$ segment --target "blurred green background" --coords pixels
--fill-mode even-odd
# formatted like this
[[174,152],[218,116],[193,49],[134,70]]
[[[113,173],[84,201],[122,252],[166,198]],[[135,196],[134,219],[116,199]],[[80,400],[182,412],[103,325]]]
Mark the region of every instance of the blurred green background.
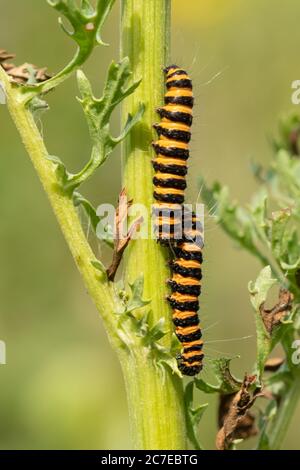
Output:
[[[7,366],[0,366],[0,449],[130,448],[125,392],[119,365],[109,346],[101,321],[83,286],[39,182],[5,109],[0,106],[0,261],[0,338],[7,343]],[[267,137],[275,132],[278,115],[296,108],[291,103],[291,82],[300,78],[298,58],[300,4],[297,0],[210,0],[172,0],[173,10],[172,33],[172,62],[178,62],[190,71],[194,81],[196,103],[190,175],[190,201],[197,197],[197,176],[201,174],[209,181],[219,179],[230,186],[232,195],[243,202],[248,201],[256,185],[250,173],[250,160],[268,163],[271,155]],[[255,357],[254,322],[247,291],[247,282],[257,276],[260,265],[246,253],[237,250],[221,231],[212,218],[207,218],[206,223],[205,283],[202,301],[203,321],[206,328],[207,356],[216,357],[221,353],[241,354],[233,363],[234,372],[239,375],[250,369]],[[71,55],[73,46],[57,27],[57,14],[42,0],[0,0],[0,47],[16,53],[18,63],[28,61],[56,72]],[[75,80],[71,80],[47,97],[52,110],[45,115],[40,125],[50,152],[63,158],[71,170],[78,170],[89,155],[90,145],[86,125],[80,107],[75,99],[77,92]],[[108,48],[98,48],[84,68],[96,88],[101,89],[107,66],[112,58],[118,58],[118,39],[115,33],[118,27],[119,12],[117,4],[105,27],[104,39],[112,45]],[[83,190],[96,204],[115,201],[121,184],[119,152],[116,152],[96,177]],[[207,448],[213,448],[216,428],[215,401],[211,399],[211,405],[202,422],[203,442]],[[300,449],[297,422],[300,418],[299,408],[282,448]]]

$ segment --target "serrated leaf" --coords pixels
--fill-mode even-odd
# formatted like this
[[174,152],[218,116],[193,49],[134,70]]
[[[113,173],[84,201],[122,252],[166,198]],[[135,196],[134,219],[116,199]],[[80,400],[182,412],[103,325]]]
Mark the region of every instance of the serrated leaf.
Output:
[[123,130],[120,135],[116,138],[111,138],[113,149],[116,144],[117,144],[124,140],[134,126],[139,122],[145,111],[145,105],[140,103],[137,111],[135,115],[133,116],[129,113],[128,118]]
[[272,213],[270,232],[269,236],[271,243],[271,248],[274,258],[280,261],[282,255],[285,255],[285,248],[288,243],[287,225],[291,217],[291,213],[289,209],[284,210],[280,210]]
[[[29,102],[34,96],[44,94],[53,89],[63,82],[77,69],[86,61],[91,54],[95,46],[100,45],[106,45],[101,38],[101,33],[104,23],[114,4],[115,0],[97,0],[95,9],[88,0],[47,0],[48,4],[59,12],[62,16],[57,19],[64,33],[77,43],[77,49],[73,57],[67,65],[55,75],[51,77],[47,77],[46,81],[36,84],[28,84],[22,87],[22,91],[25,97],[24,101]],[[68,20],[71,26],[71,31],[65,25],[64,19]]]
[[73,196],[73,200],[75,207],[82,206],[84,209],[89,219],[94,232],[96,233],[98,223],[99,223],[100,219],[97,215],[95,209],[90,202],[79,193],[78,192],[74,192]]
[[166,319],[162,318],[149,330],[149,339],[153,342],[155,342],[162,338],[166,334],[164,330],[165,326],[165,320]]
[[195,386],[201,391],[207,394],[218,393],[220,393],[220,387],[219,385],[217,386],[211,384],[203,380],[204,379],[199,379],[195,378],[194,380],[195,382]]
[[270,266],[267,266],[261,270],[255,282],[250,281],[248,287],[251,297],[251,302],[255,310],[258,311],[261,305],[266,301],[268,294],[269,290],[275,285],[277,281],[273,278]]
[[188,437],[190,441],[194,446],[195,450],[201,450],[203,449],[198,437],[198,429],[199,423],[204,413],[208,406],[207,403],[200,406],[195,409],[193,408],[194,382],[190,382],[186,385],[184,394],[185,402],[186,413],[187,431]]
[[270,353],[283,336],[291,325],[291,320],[294,312],[292,308],[293,295],[287,290],[281,288],[279,292],[279,299],[277,304],[271,309],[266,309],[265,304],[270,289],[276,284],[276,280],[272,278],[271,270],[268,265],[260,273],[255,283],[249,283],[249,290],[251,297],[251,302],[254,308],[255,312],[257,335],[257,369],[256,373],[258,377],[258,381],[260,381],[263,373],[265,363]]
[[101,221],[100,217],[97,216],[96,210],[90,202],[80,194],[77,192],[73,192],[73,200],[75,207],[82,206],[91,224],[92,228],[94,232],[100,240],[107,244],[111,248],[113,248],[114,244],[112,227],[108,226],[104,226]]
[[230,371],[230,363],[233,358],[224,358],[211,359],[211,366],[214,373],[217,384],[215,385],[209,383],[202,379],[195,378],[194,380],[196,388],[207,394],[217,393],[220,394],[231,394],[236,392],[240,389],[242,382],[233,376]]
[[132,283],[134,284],[129,284],[131,291],[131,295],[126,307],[126,312],[131,312],[135,310],[143,307],[149,304],[151,300],[143,300],[144,279],[143,275],[141,275]]
[[257,369],[258,379],[260,380],[262,376],[266,360],[271,350],[271,338],[265,327],[260,311],[261,307],[266,301],[270,289],[276,284],[276,280],[272,276],[271,270],[270,266],[266,266],[260,273],[255,282],[250,282],[248,287],[250,294],[250,299],[255,311],[255,315],[257,336]]
[[263,186],[254,196],[250,205],[250,212],[256,226],[260,229],[261,229],[263,234],[264,234],[266,230],[267,208],[267,197],[268,197],[266,189]]
[[201,194],[204,201],[208,206],[213,208],[216,221],[228,235],[242,247],[246,249],[266,264],[266,260],[263,254],[258,247],[258,233],[255,224],[261,219],[262,207],[254,204],[253,208],[254,214],[251,213],[251,206],[248,210],[240,206],[235,202],[230,201],[228,188],[216,183],[209,189],[202,179],[201,181]]
[[138,336],[143,337],[147,336],[148,332],[149,332],[150,326],[152,323],[153,316],[153,312],[150,310],[146,310],[141,316],[137,317],[133,317],[134,319],[134,325],[136,332]]
[[239,390],[241,386],[242,382],[234,377],[231,373],[230,369],[230,365],[232,358],[227,358],[223,357],[221,358],[213,359],[211,362],[211,366],[215,374],[215,376],[219,384],[220,393],[224,394],[228,394],[233,393]]
[[206,403],[201,405],[196,408],[191,410],[191,413],[194,426],[198,426],[202,418],[204,413],[206,410],[208,406],[208,403]]
[[97,99],[93,94],[91,86],[89,81],[82,71],[78,71],[77,75],[78,85],[81,95],[80,102],[84,111],[93,145],[91,157],[89,161],[81,171],[68,179],[67,189],[72,191],[88,179],[106,160],[116,146],[125,139],[128,134],[141,118],[145,110],[144,105],[140,104],[137,111],[133,116],[129,116],[126,125],[118,137],[112,137],[110,130],[110,121],[111,115],[117,105],[135,90],[140,83],[140,79],[131,85],[127,85],[128,80],[131,75],[131,71],[128,57],[118,63],[112,62],[109,68],[103,94],[101,98]]
[[114,4],[115,0],[98,0],[95,10],[88,0],[82,0],[79,5],[75,0],[47,0],[49,5],[51,6],[64,16],[70,23],[72,25],[73,31],[69,31],[64,27],[62,19],[60,17],[59,21],[65,33],[73,39],[78,45],[83,54],[85,51],[85,54],[90,53],[94,46],[98,44],[105,45],[101,39],[101,29],[106,19]]
[[178,377],[182,379],[182,375],[179,369],[178,368],[178,364],[176,358],[169,353],[165,350],[164,352],[160,352],[160,353],[156,355],[156,363],[159,365],[165,365],[169,367],[172,373],[177,375]]

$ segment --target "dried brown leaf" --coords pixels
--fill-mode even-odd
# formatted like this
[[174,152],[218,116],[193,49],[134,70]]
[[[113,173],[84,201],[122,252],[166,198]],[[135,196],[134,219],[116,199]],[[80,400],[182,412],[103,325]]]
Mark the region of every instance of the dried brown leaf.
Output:
[[280,324],[285,318],[292,308],[293,294],[287,290],[282,288],[279,292],[279,299],[277,304],[271,309],[266,309],[264,302],[260,307],[260,311],[263,322],[267,331],[271,336],[274,328]]
[[14,64],[6,61],[13,59],[15,56],[12,54],[7,53],[7,51],[3,49],[0,49],[0,64],[2,67],[12,79],[13,82],[20,84],[26,84],[31,77],[31,71],[34,70],[34,77],[37,83],[39,83],[47,80],[51,77],[46,68],[39,68],[33,64],[27,63],[17,66]]
[[228,395],[221,395],[220,399],[219,414],[219,425],[220,429],[217,435],[216,442],[216,446],[218,450],[226,450],[230,449],[234,440],[239,439],[245,439],[257,434],[257,429],[255,423],[255,418],[249,410],[254,403],[256,398],[261,395],[261,392],[256,392],[252,393],[250,389],[256,379],[256,376],[246,374],[240,389],[237,393]]
[[115,222],[114,245],[114,249],[112,262],[110,266],[107,271],[108,279],[112,281],[114,280],[116,273],[122,259],[123,254],[130,241],[138,230],[143,221],[143,217],[141,216],[134,221],[133,222],[127,231],[128,210],[132,204],[132,200],[128,200],[125,188],[121,192],[119,197],[118,206],[116,211]]

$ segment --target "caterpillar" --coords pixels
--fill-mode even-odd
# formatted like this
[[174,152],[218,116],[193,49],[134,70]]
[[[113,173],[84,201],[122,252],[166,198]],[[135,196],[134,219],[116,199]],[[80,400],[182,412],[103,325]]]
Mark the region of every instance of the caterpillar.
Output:
[[165,106],[156,109],[161,118],[160,123],[153,126],[158,135],[158,140],[153,143],[156,156],[152,162],[155,173],[153,180],[154,186],[154,197],[157,202],[154,206],[155,220],[154,229],[159,242],[167,244],[179,238],[182,231],[182,205],[184,201],[184,191],[186,187],[187,161],[189,157],[189,150],[188,146],[191,136],[190,128],[192,123],[192,110],[194,101],[191,80],[185,71],[174,64],[165,68],[167,91],[164,98]]
[[176,257],[170,262],[172,277],[167,282],[173,292],[167,298],[173,310],[173,320],[176,335],[184,348],[178,359],[178,367],[184,375],[196,375],[202,368],[202,361],[204,356],[202,349],[201,331],[197,312],[199,308],[198,296],[200,295],[202,274],[201,270],[203,239],[196,215],[184,209],[184,190],[186,189],[187,161],[189,157],[189,143],[191,136],[190,128],[193,120],[192,111],[194,100],[192,89],[192,81],[184,70],[174,65],[165,68],[167,90],[164,99],[164,106],[156,109],[162,120],[153,126],[159,138],[153,144],[156,155],[152,162],[155,173],[153,180],[154,188],[153,196],[157,203],[152,205],[155,218],[154,228],[157,239],[161,244],[171,245]]
[[178,364],[179,368],[184,375],[197,375],[202,369],[202,362],[204,357],[202,335],[198,313],[199,307],[199,302],[198,298],[201,292],[201,286],[202,272],[201,268],[202,262],[203,236],[200,222],[194,213],[186,215],[184,210],[183,236],[181,240],[177,242],[174,248],[175,258],[170,263],[172,273],[172,277],[167,281],[172,291],[172,293],[167,298],[173,310],[173,320],[176,336],[182,344],[183,350],[181,354],[178,358]]

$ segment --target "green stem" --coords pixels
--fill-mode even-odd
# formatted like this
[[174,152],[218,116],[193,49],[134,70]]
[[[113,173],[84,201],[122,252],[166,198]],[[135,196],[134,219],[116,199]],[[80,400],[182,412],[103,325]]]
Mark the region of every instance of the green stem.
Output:
[[145,450],[182,450],[186,449],[185,422],[182,407],[182,390],[180,380],[173,380],[171,371],[167,370],[164,379],[160,371],[153,366],[153,362],[149,359],[147,351],[143,352],[143,349],[139,348],[126,357],[121,363],[126,385],[127,398],[129,406],[130,430],[134,448]]
[[119,347],[121,343],[116,333],[116,317],[114,314],[116,307],[116,300],[107,279],[90,263],[95,260],[95,256],[88,243],[83,231],[75,208],[72,200],[61,189],[55,171],[55,165],[47,159],[48,153],[42,138],[31,113],[22,102],[22,96],[18,88],[10,84],[9,79],[4,71],[0,66],[0,80],[4,84],[8,108],[12,118],[18,130],[24,145],[36,170],[49,199],[55,214],[78,268],[82,275],[88,290],[104,320],[111,342],[115,347]]
[[[137,111],[140,101],[146,105],[146,111],[141,121],[131,132],[123,146],[124,186],[135,204],[142,204],[147,210],[148,239],[134,241],[129,245],[126,255],[125,277],[127,282],[132,282],[142,274],[144,275],[144,298],[150,298],[155,323],[161,318],[165,319],[167,333],[163,339],[165,347],[171,348],[172,331],[171,312],[165,300],[167,293],[166,280],[169,276],[169,271],[166,265],[166,253],[151,236],[151,206],[153,202],[152,168],[151,161],[152,156],[151,143],[153,139],[152,124],[158,119],[154,109],[162,104],[164,91],[162,70],[168,58],[170,13],[170,0],[122,0],[122,27],[121,50],[122,57],[128,56],[133,70],[133,80],[143,79],[135,93],[126,99],[122,108],[122,122],[126,121],[128,113],[133,114]],[[133,442],[136,448],[147,449],[186,449],[186,426],[182,383],[178,377],[167,373],[164,382],[149,359],[132,356],[128,364],[123,365],[123,369],[127,388]]]
[[282,445],[284,438],[289,427],[290,422],[294,415],[300,396],[299,389],[300,391],[300,376],[299,374],[295,376],[295,380],[282,398],[282,402],[280,404],[279,409],[274,420],[272,423],[272,428],[270,432],[269,447],[273,450],[279,450]]

